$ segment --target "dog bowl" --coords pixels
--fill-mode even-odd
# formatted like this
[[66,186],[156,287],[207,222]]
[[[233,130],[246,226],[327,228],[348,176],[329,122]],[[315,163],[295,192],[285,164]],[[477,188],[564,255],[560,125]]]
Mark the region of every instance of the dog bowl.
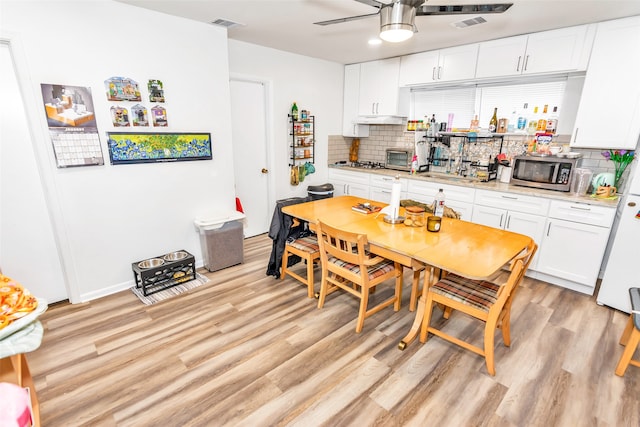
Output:
[[175,261],[180,260],[185,258],[189,255],[187,252],[183,251],[178,251],[170,253],[169,253],[163,256],[164,261]]
[[165,260],[158,258],[152,258],[140,262],[138,263],[138,267],[144,269],[158,267],[164,264]]

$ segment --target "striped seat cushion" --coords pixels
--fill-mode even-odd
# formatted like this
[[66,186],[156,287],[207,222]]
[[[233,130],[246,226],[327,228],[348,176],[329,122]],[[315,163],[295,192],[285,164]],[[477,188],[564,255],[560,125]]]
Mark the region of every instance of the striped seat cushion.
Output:
[[450,273],[430,288],[435,293],[441,295],[470,306],[474,307],[487,312],[497,299],[497,293],[500,286],[488,281],[470,279],[454,274]]
[[[372,280],[377,277],[381,276],[395,270],[394,262],[390,260],[385,260],[368,268],[369,280]],[[345,261],[338,259],[334,257],[329,257],[328,262],[349,270],[355,274],[360,274],[360,269],[359,265],[345,262]]]
[[300,238],[287,244],[297,249],[310,253],[314,253],[319,251],[319,247],[318,242],[316,236],[305,236],[307,237]]

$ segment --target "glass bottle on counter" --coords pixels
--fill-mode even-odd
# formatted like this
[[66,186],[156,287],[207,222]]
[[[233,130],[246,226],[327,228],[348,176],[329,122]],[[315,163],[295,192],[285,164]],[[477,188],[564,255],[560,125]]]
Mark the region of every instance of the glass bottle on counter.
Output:
[[439,217],[443,217],[444,212],[445,200],[445,196],[442,188],[440,188],[434,199],[434,204],[433,209],[434,215]]
[[548,105],[545,104],[543,110],[542,114],[539,118],[537,124],[536,130],[539,132],[543,132],[546,130],[547,124]]
[[539,107],[535,106],[533,111],[533,115],[529,121],[528,125],[527,132],[528,133],[532,134],[536,132],[537,128],[538,120],[538,108]]
[[496,132],[498,125],[497,112],[497,108],[498,107],[494,108],[494,112],[492,117],[489,123],[489,132],[493,133]]
[[470,125],[470,130],[473,131],[477,131],[479,128],[479,122],[477,114],[476,116],[475,114],[474,119],[471,120]]

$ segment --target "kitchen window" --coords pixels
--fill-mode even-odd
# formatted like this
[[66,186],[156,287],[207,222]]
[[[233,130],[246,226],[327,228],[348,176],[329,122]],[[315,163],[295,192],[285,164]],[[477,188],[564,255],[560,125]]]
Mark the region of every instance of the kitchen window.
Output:
[[561,113],[567,84],[567,78],[558,79],[513,85],[497,84],[476,85],[469,87],[452,87],[439,89],[415,88],[411,90],[411,118],[415,120],[429,120],[434,113],[437,122],[446,122],[450,113],[454,113],[453,122],[453,128],[468,128],[471,120],[477,113],[481,128],[487,128],[494,108],[498,107],[498,117],[512,120],[512,113],[516,111],[516,119],[521,113],[524,103],[528,103],[527,116],[528,121],[533,115],[534,107],[538,105],[538,115],[542,114],[544,105],[548,105],[547,117],[553,113],[553,107],[557,106]]

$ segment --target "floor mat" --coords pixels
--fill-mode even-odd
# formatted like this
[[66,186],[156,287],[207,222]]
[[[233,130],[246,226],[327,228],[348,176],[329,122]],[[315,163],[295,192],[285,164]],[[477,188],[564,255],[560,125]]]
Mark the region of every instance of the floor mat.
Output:
[[151,305],[156,303],[173,297],[200,286],[210,281],[206,276],[196,273],[196,279],[172,287],[146,296],[142,294],[142,289],[135,286],[129,289],[146,305]]

